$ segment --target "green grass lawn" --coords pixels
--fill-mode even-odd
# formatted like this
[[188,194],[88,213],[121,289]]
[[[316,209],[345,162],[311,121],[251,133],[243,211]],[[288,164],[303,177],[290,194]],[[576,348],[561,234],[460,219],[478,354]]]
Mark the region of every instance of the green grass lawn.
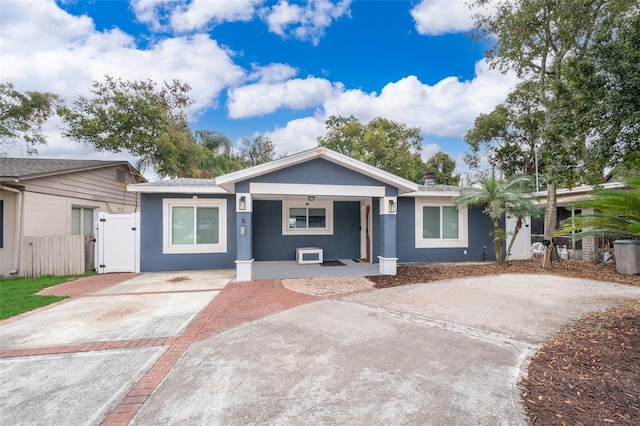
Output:
[[43,296],[34,294],[45,288],[94,274],[93,271],[82,275],[72,276],[46,276],[35,278],[24,278],[20,277],[10,278],[0,278],[0,320],[8,318],[67,298],[66,296],[61,297],[57,296]]

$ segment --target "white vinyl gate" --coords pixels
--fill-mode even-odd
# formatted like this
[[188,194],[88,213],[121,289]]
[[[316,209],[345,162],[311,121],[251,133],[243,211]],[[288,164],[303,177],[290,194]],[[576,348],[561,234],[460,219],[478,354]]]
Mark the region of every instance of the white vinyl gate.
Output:
[[139,245],[140,213],[122,214],[111,214],[100,212],[98,224],[98,262],[97,269],[99,274],[107,273],[126,272],[139,272],[140,268],[139,263]]
[[[511,251],[509,258],[511,260],[520,260],[529,259],[531,256],[530,252],[531,240],[531,220],[529,216],[526,216],[523,221],[522,227],[519,231]],[[506,224],[507,238],[506,242],[507,247],[510,242],[514,232],[517,221],[517,218],[507,213]]]

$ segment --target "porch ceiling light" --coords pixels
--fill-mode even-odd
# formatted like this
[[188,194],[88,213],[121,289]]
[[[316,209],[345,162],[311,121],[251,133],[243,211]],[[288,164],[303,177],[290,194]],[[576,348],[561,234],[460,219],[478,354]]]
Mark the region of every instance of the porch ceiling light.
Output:
[[239,203],[239,210],[243,210],[242,211],[246,210],[246,197],[244,196],[240,196]]
[[309,196],[307,197],[308,201],[312,202],[314,201],[316,197],[314,196]]
[[391,199],[389,201],[389,212],[391,213],[395,213],[396,211],[396,204],[395,200]]

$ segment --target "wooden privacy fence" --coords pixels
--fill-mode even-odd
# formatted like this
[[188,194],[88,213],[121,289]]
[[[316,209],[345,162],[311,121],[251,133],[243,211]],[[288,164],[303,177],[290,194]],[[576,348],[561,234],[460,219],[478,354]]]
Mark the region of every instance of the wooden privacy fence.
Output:
[[65,235],[63,236],[31,237],[23,237],[23,243],[21,261],[21,275],[27,277],[36,277],[46,275],[54,275],[58,276],[83,274],[85,271],[85,235]]

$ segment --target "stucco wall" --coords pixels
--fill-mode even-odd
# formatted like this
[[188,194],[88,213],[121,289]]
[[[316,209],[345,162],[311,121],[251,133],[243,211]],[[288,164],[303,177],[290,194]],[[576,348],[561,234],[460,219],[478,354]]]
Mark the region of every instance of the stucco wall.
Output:
[[333,235],[282,235],[282,201],[253,200],[253,253],[256,261],[286,260],[295,260],[296,248],[313,246],[323,248],[324,259],[347,259],[360,257],[360,203],[356,201],[334,202],[333,221],[334,230]]
[[482,213],[482,208],[472,208],[468,210],[468,248],[415,248],[415,198],[398,198],[399,203],[397,217],[397,255],[400,262],[437,262],[482,261],[485,253],[487,260],[495,260],[492,238],[489,234],[493,228],[492,224],[487,215]]
[[[141,194],[141,232],[140,255],[140,266],[142,272],[159,271],[198,270],[215,269],[234,269],[237,255],[236,234],[233,230],[227,233],[227,253],[186,254],[163,254],[163,198],[182,198],[191,199],[193,195],[165,194]],[[199,195],[198,199],[213,198],[227,198],[227,229],[236,230],[235,195],[229,196],[217,196]]]
[[[322,159],[315,159],[302,164],[296,165],[251,179],[252,182],[269,183],[315,184],[336,185],[384,186],[386,196],[397,196],[397,188],[392,187],[372,178]],[[249,182],[246,181],[236,184],[236,192],[249,192]]]

